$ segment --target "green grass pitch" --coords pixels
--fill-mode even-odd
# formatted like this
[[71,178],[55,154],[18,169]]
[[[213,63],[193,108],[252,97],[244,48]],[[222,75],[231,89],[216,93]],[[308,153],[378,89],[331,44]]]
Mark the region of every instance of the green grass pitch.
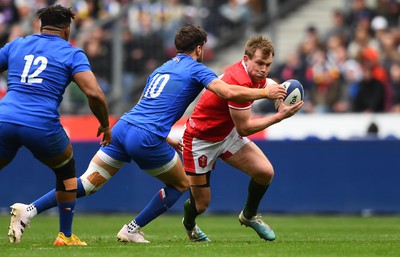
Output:
[[209,243],[192,243],[187,239],[181,223],[181,216],[164,214],[143,229],[150,244],[141,244],[123,243],[116,241],[116,234],[123,225],[131,220],[134,215],[121,215],[113,214],[101,215],[76,213],[74,221],[74,233],[89,244],[85,247],[56,247],[52,246],[58,230],[58,216],[44,215],[36,217],[26,231],[21,244],[12,244],[8,242],[7,234],[9,222],[9,215],[0,215],[0,257],[90,257],[124,257],[128,256],[149,257],[208,257],[212,256],[225,257],[252,257],[256,256],[297,257],[319,257],[323,256],[336,257],[400,257],[400,216],[374,216],[370,217],[330,215],[284,215],[270,214],[263,217],[275,230],[278,239],[272,242],[267,242],[259,238],[253,230],[240,225],[236,215],[205,215],[198,218],[198,224],[213,242]]

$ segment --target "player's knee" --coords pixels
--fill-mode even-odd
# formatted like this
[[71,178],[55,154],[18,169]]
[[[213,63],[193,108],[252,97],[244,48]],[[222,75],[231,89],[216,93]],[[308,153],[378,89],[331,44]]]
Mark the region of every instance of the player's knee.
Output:
[[201,200],[197,201],[196,199],[196,208],[198,213],[200,214],[204,212],[208,209],[209,205],[209,201],[203,201]]
[[210,201],[209,197],[208,199],[204,197],[200,197],[194,198],[194,197],[191,191],[190,194],[190,202],[192,209],[197,210],[195,211],[199,214],[201,214],[206,211],[209,205]]
[[187,177],[186,176],[184,177],[178,181],[175,185],[173,185],[174,187],[182,192],[184,192],[188,190],[190,186],[190,183]]
[[104,168],[92,161],[91,161],[86,172],[80,177],[82,184],[86,194],[87,196],[96,192],[112,177],[108,171]]
[[261,167],[255,172],[253,174],[252,178],[259,184],[265,185],[269,185],[271,183],[274,176],[274,169],[272,165],[266,165],[262,167]]
[[61,166],[56,168],[52,168],[56,176],[56,191],[72,192],[76,192],[77,188],[76,174],[75,167],[75,161],[73,157]]

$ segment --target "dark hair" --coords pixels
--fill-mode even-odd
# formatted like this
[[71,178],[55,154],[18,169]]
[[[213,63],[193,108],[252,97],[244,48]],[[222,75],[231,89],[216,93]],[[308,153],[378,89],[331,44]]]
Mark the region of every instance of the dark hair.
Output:
[[273,46],[272,41],[261,35],[257,35],[259,36],[254,36],[251,38],[246,42],[245,51],[245,55],[246,55],[251,59],[252,59],[257,49],[260,49],[262,53],[263,57],[268,57],[271,53],[273,57],[274,55],[274,50]]
[[190,24],[183,27],[178,31],[177,32],[175,36],[175,45],[178,53],[190,53],[199,45],[204,45],[207,41],[207,34],[202,27],[196,25]]
[[36,13],[41,22],[41,27],[48,26],[52,26],[60,28],[65,28],[69,26],[70,26],[72,18],[73,20],[75,15],[72,11],[71,8],[67,8],[60,5],[50,5],[50,6],[43,8],[39,9]]

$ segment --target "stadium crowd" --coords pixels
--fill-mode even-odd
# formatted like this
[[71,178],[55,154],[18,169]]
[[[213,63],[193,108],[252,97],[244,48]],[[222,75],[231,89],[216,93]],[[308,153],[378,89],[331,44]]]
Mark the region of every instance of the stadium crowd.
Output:
[[287,56],[286,62],[278,66],[271,75],[279,81],[283,81],[290,78],[296,78],[303,83],[305,90],[306,103],[303,107],[304,112],[312,113],[316,112],[325,113],[368,112],[380,113],[385,112],[400,112],[400,2],[395,0],[376,0],[374,7],[368,6],[366,0],[352,0],[348,9],[342,9],[332,10],[332,22],[329,31],[318,31],[316,26],[310,25],[304,33],[303,39],[299,44],[298,49]]
[[[237,28],[242,33],[255,17],[265,11],[265,1],[251,0],[223,0],[205,1],[199,6],[195,6],[196,1],[182,0],[153,1],[148,0],[2,0],[0,4],[0,47],[14,38],[39,31],[39,25],[33,10],[50,4],[58,3],[72,7],[76,15],[70,42],[84,49],[101,86],[107,96],[112,95],[112,67],[114,59],[112,55],[112,25],[117,19],[123,21],[123,71],[122,76],[123,100],[129,105],[136,101],[140,95],[146,79],[151,71],[175,54],[173,40],[176,29],[187,22],[200,23],[209,34],[205,61],[212,61],[217,44],[228,37],[227,33],[237,33]],[[400,2],[395,0],[375,0],[374,6],[368,6],[366,0],[352,0],[348,8],[333,10],[331,28],[327,31],[318,31],[317,26],[310,25],[305,31],[303,39],[293,53],[289,54],[284,63],[274,63],[270,76],[281,82],[290,78],[296,78],[304,84],[306,100],[302,111],[307,113],[388,112],[400,112]],[[87,113],[86,100],[76,87],[71,87],[69,108],[61,107],[60,113],[66,114]],[[7,89],[5,74],[0,79],[0,99]],[[266,104],[259,107],[259,112],[273,112],[273,106]],[[113,103],[109,102],[111,113]]]

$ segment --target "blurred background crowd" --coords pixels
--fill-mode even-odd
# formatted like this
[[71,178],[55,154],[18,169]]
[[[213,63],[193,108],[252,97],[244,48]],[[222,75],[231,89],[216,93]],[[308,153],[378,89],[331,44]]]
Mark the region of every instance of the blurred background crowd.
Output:
[[[254,33],[269,33],[265,29],[272,23],[284,18],[288,15],[296,15],[296,9],[312,1],[300,0],[269,1],[265,0],[59,0],[0,0],[0,47],[16,37],[39,32],[39,25],[34,12],[41,7],[56,3],[72,7],[76,15],[71,36],[71,43],[82,48],[86,53],[100,85],[107,96],[112,114],[119,115],[130,108],[139,98],[149,72],[176,54],[173,40],[177,29],[185,23],[194,23],[202,25],[209,34],[205,59],[206,64],[211,64],[219,58],[227,46],[234,45]],[[306,103],[303,109],[303,113],[400,112],[400,0],[350,0],[343,2],[342,7],[331,10],[329,30],[320,31],[317,26],[310,24],[304,29],[302,38],[291,52],[286,54],[283,60],[274,62],[270,77],[279,82],[294,78],[302,82],[305,89]],[[65,95],[65,99],[60,109],[60,114],[89,114],[84,96],[75,85],[71,85]],[[0,76],[0,99],[7,90],[5,73]],[[267,102],[258,106],[257,111],[265,113],[274,111],[272,106]],[[281,15],[271,15],[271,8],[279,10]],[[243,43],[236,48],[243,53]]]

